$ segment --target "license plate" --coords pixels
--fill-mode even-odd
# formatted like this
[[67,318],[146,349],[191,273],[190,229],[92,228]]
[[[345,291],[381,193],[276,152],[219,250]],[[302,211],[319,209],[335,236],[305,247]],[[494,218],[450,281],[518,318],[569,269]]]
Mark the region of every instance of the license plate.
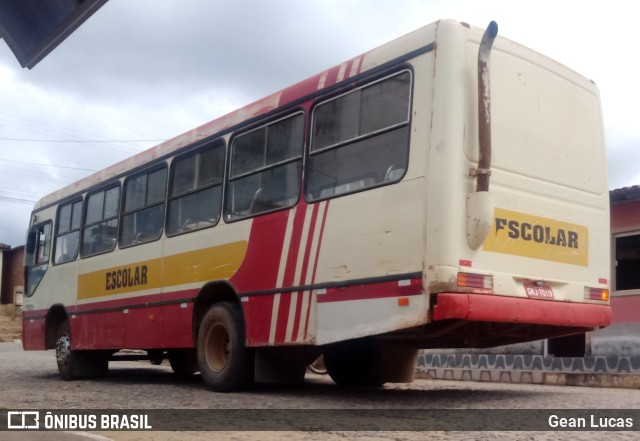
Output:
[[554,295],[551,287],[547,285],[525,284],[524,285],[527,296],[531,298],[546,299],[554,299]]

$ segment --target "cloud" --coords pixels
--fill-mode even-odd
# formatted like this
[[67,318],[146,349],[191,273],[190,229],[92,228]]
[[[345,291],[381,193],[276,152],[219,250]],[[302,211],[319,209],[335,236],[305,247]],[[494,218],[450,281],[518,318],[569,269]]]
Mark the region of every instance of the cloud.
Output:
[[[192,1],[188,3],[139,0],[135,2],[110,1],[31,72],[25,72],[24,77],[51,90],[106,100],[121,96],[131,97],[140,96],[155,105],[181,97],[232,89],[247,97],[266,95],[317,72],[308,69],[310,59],[319,70],[342,60],[334,56],[348,50],[354,39],[349,32],[342,40],[335,32],[323,33],[322,22],[329,19],[330,9],[319,4],[294,1],[252,1],[230,2]],[[292,54],[307,54],[302,60]],[[316,29],[308,27],[310,18]]]
[[[0,46],[0,137],[50,140],[105,140],[166,139],[179,134],[440,18],[455,18],[483,27],[492,19],[498,20],[501,34],[555,58],[596,81],[601,88],[610,162],[610,180],[612,187],[640,181],[635,164],[640,163],[635,105],[640,99],[640,88],[635,80],[640,69],[633,36],[634,15],[629,4],[613,0],[604,5],[580,1],[553,2],[541,0],[534,2],[450,0],[331,0],[304,2],[297,0],[240,0],[236,1],[182,0],[111,0],[32,70],[21,69],[5,43]],[[0,157],[98,170],[156,143],[152,142],[106,143],[0,142]],[[0,198],[19,188],[29,192],[29,197],[41,196],[88,173],[77,170],[13,164],[0,174]],[[22,234],[7,233],[5,218],[0,224],[0,242],[16,244],[23,241]],[[28,204],[0,202],[0,208],[15,206],[17,210],[28,209]],[[20,227],[7,226],[25,231],[27,216],[20,216]]]

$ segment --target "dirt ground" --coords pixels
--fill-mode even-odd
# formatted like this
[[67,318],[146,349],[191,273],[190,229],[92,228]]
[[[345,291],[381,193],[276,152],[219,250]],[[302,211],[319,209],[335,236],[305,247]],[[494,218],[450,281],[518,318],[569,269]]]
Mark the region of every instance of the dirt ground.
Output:
[[14,305],[0,305],[0,342],[12,342],[21,339],[22,333],[22,323],[21,316],[15,316],[15,309]]

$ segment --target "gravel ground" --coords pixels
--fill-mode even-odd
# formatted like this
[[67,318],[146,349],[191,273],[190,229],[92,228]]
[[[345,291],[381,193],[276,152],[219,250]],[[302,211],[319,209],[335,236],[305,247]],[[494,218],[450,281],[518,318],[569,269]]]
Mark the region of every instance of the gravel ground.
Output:
[[[110,363],[110,375],[103,379],[64,382],[58,379],[53,352],[23,352],[19,343],[0,343],[0,409],[212,409],[215,415],[215,409],[263,409],[263,417],[272,408],[275,416],[284,409],[290,409],[293,415],[308,418],[317,409],[339,410],[364,409],[393,412],[404,409],[496,409],[640,409],[640,391],[636,390],[448,381],[438,380],[418,380],[410,384],[391,384],[379,389],[346,389],[335,386],[328,377],[309,374],[304,385],[264,386],[242,393],[216,394],[205,389],[197,375],[185,381],[177,379],[168,367],[138,362]],[[0,432],[1,440],[73,440],[88,439],[125,441],[142,440],[274,440],[338,440],[347,439],[370,440],[477,440],[495,438],[518,440],[543,440],[640,439],[638,432],[565,432],[539,431],[533,432],[511,431],[505,432],[457,431],[453,422],[450,430],[425,432],[411,431],[328,431],[318,432],[286,431],[164,432],[105,431],[75,433],[55,432]],[[469,413],[471,418],[479,418],[490,426],[493,418],[508,418],[511,414],[496,410],[488,413]],[[528,412],[519,412],[508,424],[516,429],[525,425]],[[634,421],[634,429],[640,428],[640,410]],[[596,414],[605,417],[609,412],[602,410]]]

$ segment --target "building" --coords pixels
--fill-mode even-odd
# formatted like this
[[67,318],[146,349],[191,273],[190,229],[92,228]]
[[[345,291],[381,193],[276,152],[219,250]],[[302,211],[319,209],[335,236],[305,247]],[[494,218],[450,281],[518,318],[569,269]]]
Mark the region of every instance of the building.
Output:
[[612,249],[611,294],[611,303],[613,315],[611,326],[595,333],[592,342],[594,352],[610,355],[640,355],[640,186],[633,186],[614,190],[610,192],[611,213],[611,245]]
[[4,244],[0,244],[0,304],[13,304],[14,302],[21,306],[24,282],[24,271],[23,267],[24,255],[24,246],[12,248]]

